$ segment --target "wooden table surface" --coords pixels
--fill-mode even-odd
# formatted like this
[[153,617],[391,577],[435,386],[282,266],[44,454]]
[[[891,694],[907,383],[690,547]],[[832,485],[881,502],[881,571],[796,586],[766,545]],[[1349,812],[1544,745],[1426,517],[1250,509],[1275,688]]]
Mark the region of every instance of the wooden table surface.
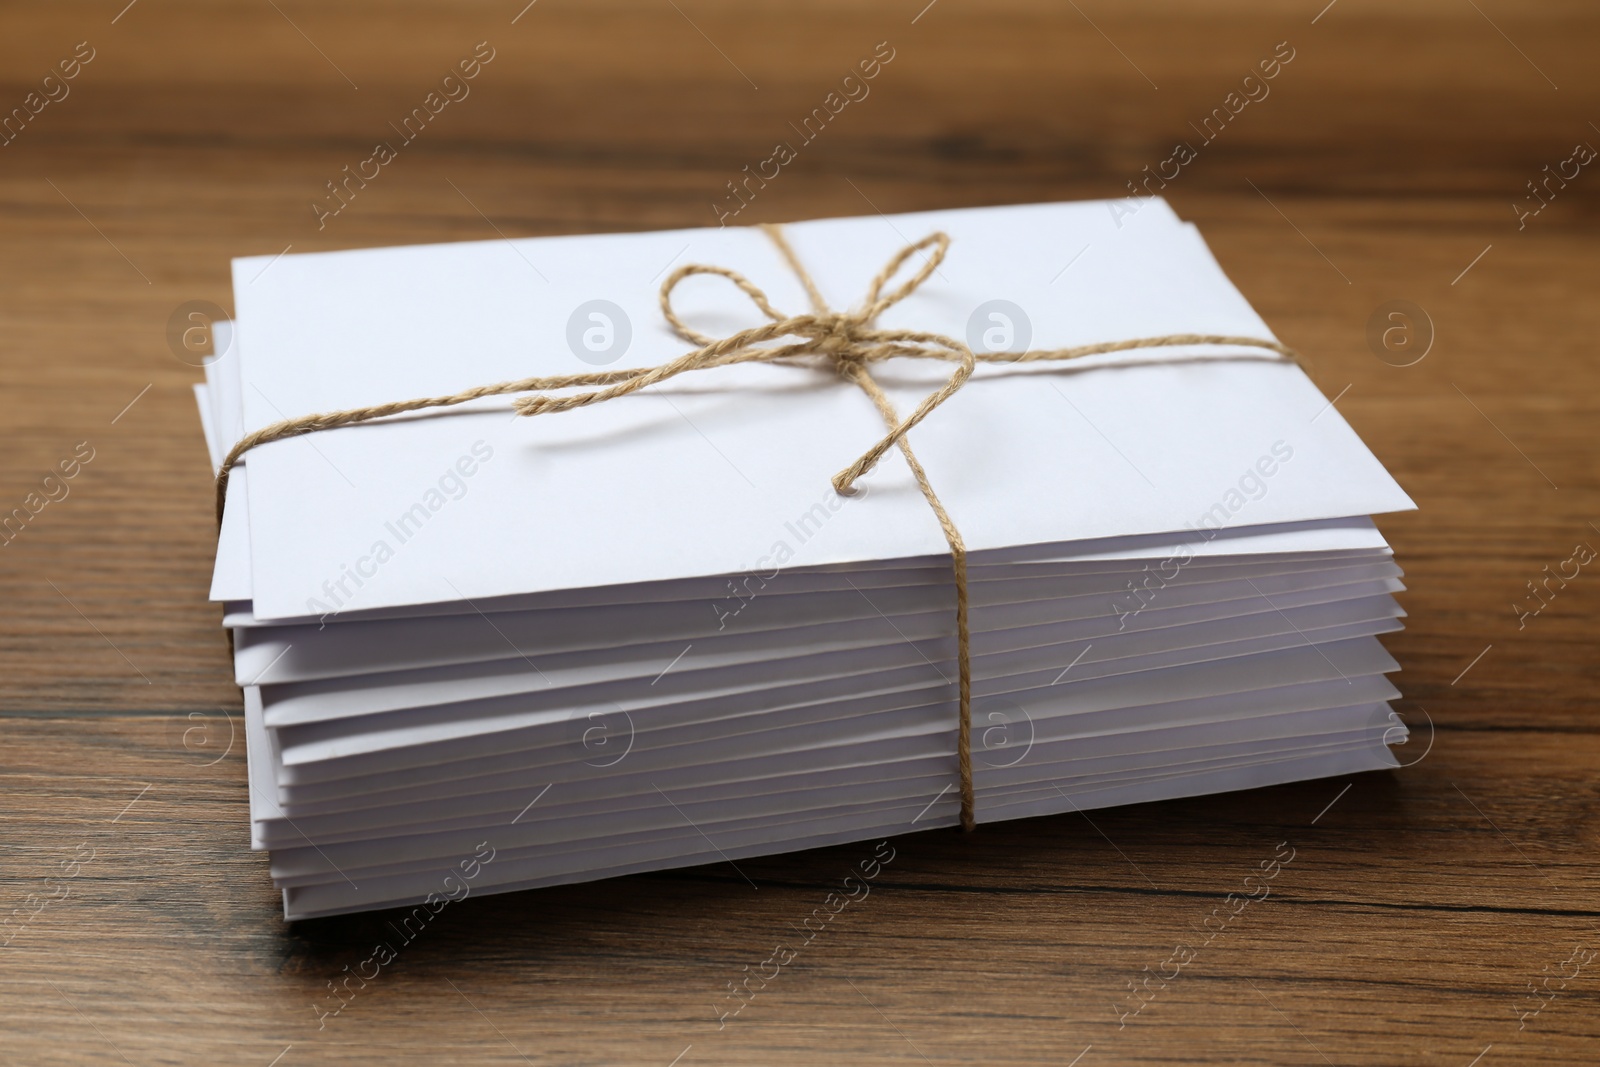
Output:
[[[1484,1064],[1600,1061],[1600,742],[1594,720],[1600,576],[1591,565],[1534,601],[1528,588],[1598,546],[1600,174],[1573,161],[1600,141],[1600,11],[1583,2],[1309,0],[1269,3],[996,2],[739,4],[726,0],[421,4],[100,0],[0,6],[0,108],[26,107],[0,147],[0,513],[24,504],[61,460],[93,455],[0,554],[0,937],[0,1060],[22,1064],[584,1063],[1051,1063]],[[334,1017],[328,989],[387,935],[384,915],[283,924],[263,854],[249,852],[240,700],[208,586],[214,543],[211,482],[190,390],[200,372],[168,338],[169,317],[188,300],[230,306],[229,257],[379,245],[712,224],[729,182],[763,159],[883,41],[893,60],[737,217],[742,222],[1119,195],[1184,141],[1197,153],[1164,190],[1283,339],[1313,357],[1317,381],[1421,507],[1381,523],[1407,573],[1408,629],[1389,638],[1414,735],[1403,770],[1230,795],[903,837],[877,884],[724,1026],[726,997],[866,853],[858,845],[743,863],[757,890],[725,865],[463,902],[448,909]],[[483,41],[494,56],[458,99],[322,227],[312,205]],[[1169,958],[1259,863],[1294,850],[1272,887],[1174,975]],[[1231,94],[1265,89],[1208,142],[1196,127]],[[1243,78],[1278,50],[1293,56],[1267,84]],[[1385,348],[1391,301],[1413,307]]]

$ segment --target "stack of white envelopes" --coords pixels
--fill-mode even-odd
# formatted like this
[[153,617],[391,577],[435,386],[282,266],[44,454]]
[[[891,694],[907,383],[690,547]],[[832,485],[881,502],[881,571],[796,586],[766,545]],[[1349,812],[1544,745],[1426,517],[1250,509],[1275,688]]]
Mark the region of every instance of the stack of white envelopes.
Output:
[[[890,451],[846,498],[829,481],[885,433],[873,401],[817,358],[703,369],[585,409],[521,418],[504,396],[255,447],[230,479],[212,595],[223,604],[245,702],[253,847],[266,849],[290,919],[708,863],[957,824],[959,809],[955,592],[947,541],[902,456]],[[1197,346],[1121,352],[1066,364],[987,362],[909,438],[970,553],[973,778],[978,823],[1268,785],[1394,766],[1393,661],[1375,637],[1400,628],[1400,569],[1368,516],[1414,506],[1297,364],[1259,349]],[[700,262],[739,270],[788,314],[810,308],[801,281],[761,230],[706,229],[257,257],[234,261],[235,313],[197,395],[214,466],[243,434],[287,417],[435,395],[508,379],[660,365],[691,348],[663,322],[656,291],[675,266]],[[948,258],[877,325],[947,334],[991,353],[1182,333],[1272,337],[1191,227],[1158,199],[964,210],[794,223],[783,232],[831,307],[855,307],[893,253],[937,229],[951,236]],[[672,297],[692,328],[719,337],[762,320],[746,297],[720,277],[691,276]],[[902,413],[949,377],[949,363],[903,358],[873,368]]]

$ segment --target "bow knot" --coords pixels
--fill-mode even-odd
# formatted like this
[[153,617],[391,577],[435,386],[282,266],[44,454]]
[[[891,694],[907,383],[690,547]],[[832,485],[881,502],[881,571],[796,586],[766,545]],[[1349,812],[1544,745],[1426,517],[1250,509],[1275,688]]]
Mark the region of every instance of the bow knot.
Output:
[[[916,331],[879,329],[873,325],[878,315],[914,292],[934,273],[947,254],[951,238],[939,231],[900,249],[873,278],[861,307],[847,311],[831,310],[780,229],[775,226],[762,227],[805,289],[813,309],[809,314],[786,316],[773,307],[766,293],[739,272],[723,267],[691,263],[676,269],[663,283],[658,297],[664,318],[681,338],[703,346],[673,362],[608,390],[570,398],[548,398],[547,405],[622,394],[689,369],[756,361],[775,361],[808,354],[824,357],[841,376],[863,388],[883,416],[890,432],[831,481],[842,495],[852,494],[854,484],[888,450],[903,443],[906,434],[961,387],[972,374],[977,359],[965,343],[943,335]],[[770,322],[715,339],[690,328],[675,312],[671,295],[679,283],[696,273],[724,277],[742,291]],[[947,383],[925,399],[912,414],[902,420],[868,371],[869,363],[899,356],[934,358],[959,364]],[[883,290],[910,258],[924,250],[930,250],[925,262],[907,279],[886,295]],[[518,400],[519,410],[532,415],[537,399]],[[775,346],[769,343],[788,337],[803,340]]]
[[867,359],[864,349],[871,339],[865,318],[859,313],[834,313],[811,317],[811,322],[796,329],[798,334],[812,338],[817,352],[831,359],[841,372],[845,374],[847,365],[863,365]]

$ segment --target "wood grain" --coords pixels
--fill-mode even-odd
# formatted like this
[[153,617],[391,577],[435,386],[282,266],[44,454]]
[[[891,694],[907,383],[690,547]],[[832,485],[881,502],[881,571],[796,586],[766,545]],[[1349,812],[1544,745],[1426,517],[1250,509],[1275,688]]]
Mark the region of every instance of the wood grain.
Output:
[[[1597,475],[1600,177],[1584,170],[1520,229],[1511,205],[1580,141],[1597,144],[1600,14],[1584,3],[1135,3],[677,3],[223,4],[118,1],[0,7],[0,113],[16,105],[82,40],[96,57],[0,154],[0,514],[20,504],[83,441],[95,458],[0,551],[0,916],[13,915],[0,956],[0,1059],[20,1063],[924,1063],[1543,1063],[1592,1061],[1600,1029],[1600,958],[1534,1001],[1527,990],[1599,948],[1595,694],[1600,578],[1585,571],[1521,626],[1512,605],[1580,542],[1600,543]],[[1281,41],[1296,57],[1164,190],[1279,334],[1314,359],[1318,382],[1421,506],[1382,523],[1408,573],[1408,630],[1389,639],[1417,738],[1402,772],[903,839],[869,897],[845,912],[737,1017],[718,1029],[718,1003],[865,853],[849,846],[741,864],[759,890],[724,866],[453,904],[339,1014],[318,1022],[329,984],[368,956],[391,916],[283,925],[262,855],[249,853],[239,702],[208,588],[213,542],[208,468],[188,388],[200,375],[168,348],[167,317],[187,299],[230,305],[229,257],[387,244],[709,224],[727,182],[761,159],[881,40],[896,50],[881,76],[740,213],[740,222],[1115,195],[1170,152]],[[309,205],[482,40],[496,51],[474,85],[322,230]],[[1129,992],[1287,840],[1294,862],[1134,1016]],[[1436,335],[1426,359],[1403,369],[1376,358],[1366,336],[1375,309],[1400,298],[1425,308]]]

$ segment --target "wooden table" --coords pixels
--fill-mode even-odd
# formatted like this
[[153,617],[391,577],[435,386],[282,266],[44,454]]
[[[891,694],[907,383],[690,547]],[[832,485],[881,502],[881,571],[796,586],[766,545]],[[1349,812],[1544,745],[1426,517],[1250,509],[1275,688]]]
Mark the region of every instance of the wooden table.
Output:
[[[0,1059],[21,1064],[153,1063],[985,1063],[1575,1063],[1600,1059],[1596,624],[1600,577],[1586,566],[1532,616],[1528,587],[1600,537],[1597,475],[1600,180],[1593,167],[1529,193],[1583,142],[1600,146],[1599,11],[1574,2],[1109,4],[963,0],[747,5],[718,0],[390,5],[102,0],[6,7],[0,17],[0,107],[28,106],[0,154],[0,512],[22,505],[60,461],[92,449],[72,480],[0,550],[1,906],[13,915],[0,956]],[[1240,794],[904,837],[876,886],[724,1026],[725,999],[865,853],[851,846],[745,863],[756,890],[725,865],[458,903],[320,1026],[330,987],[388,934],[385,915],[284,925],[262,855],[249,852],[240,703],[208,583],[214,544],[210,480],[189,386],[200,374],[168,344],[169,316],[188,300],[230,305],[229,256],[376,245],[709,224],[729,182],[764,159],[882,41],[894,54],[870,85],[752,199],[738,222],[1118,195],[1186,140],[1197,154],[1164,189],[1283,338],[1314,358],[1318,383],[1421,505],[1382,524],[1408,574],[1408,629],[1390,640],[1415,737],[1404,770]],[[456,100],[320,228],[315,202],[483,41],[495,56]],[[1294,851],[1271,888],[1180,968],[1170,960],[1258,863]],[[1264,84],[1269,93],[1202,134],[1203,118]],[[1283,43],[1294,57],[1267,83],[1243,79]]]

